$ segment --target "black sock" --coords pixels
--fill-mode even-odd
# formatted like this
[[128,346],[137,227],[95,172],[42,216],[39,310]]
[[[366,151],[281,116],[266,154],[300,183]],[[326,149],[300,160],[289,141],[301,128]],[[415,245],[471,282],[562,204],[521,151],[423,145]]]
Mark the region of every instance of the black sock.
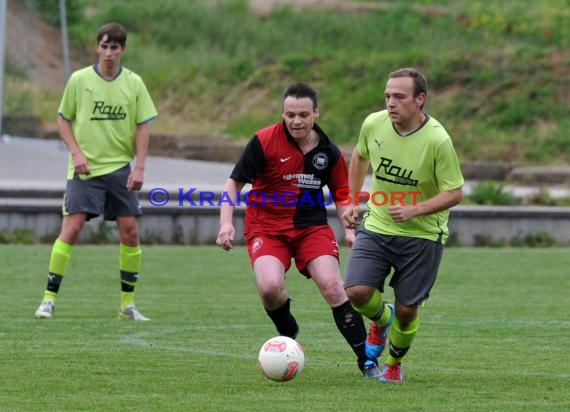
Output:
[[299,331],[299,327],[295,319],[290,311],[290,305],[291,299],[288,298],[286,302],[280,307],[276,309],[271,311],[265,308],[266,312],[270,318],[273,322],[277,330],[280,335],[289,337],[295,339]]
[[333,316],[338,329],[350,346],[353,351],[357,356],[359,368],[362,370],[367,359],[365,351],[366,330],[362,316],[357,312],[356,312],[348,300],[345,303],[332,309]]
[[121,291],[124,292],[134,292],[134,290],[136,283],[138,279],[138,273],[130,272],[122,270],[120,270],[121,287]]
[[49,272],[48,276],[48,280],[46,289],[51,292],[57,294],[61,285],[63,278],[63,276],[50,272]]

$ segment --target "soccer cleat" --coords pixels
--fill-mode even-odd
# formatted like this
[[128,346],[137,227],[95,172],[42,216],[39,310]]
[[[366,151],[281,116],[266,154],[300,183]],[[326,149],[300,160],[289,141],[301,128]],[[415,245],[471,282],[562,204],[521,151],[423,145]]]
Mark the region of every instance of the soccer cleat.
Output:
[[403,379],[403,372],[400,364],[391,365],[385,364],[383,369],[378,379],[381,382],[389,382],[400,383]]
[[380,374],[380,371],[377,364],[374,361],[368,360],[364,363],[364,366],[362,370],[364,377],[369,378],[379,378]]
[[119,318],[122,319],[131,319],[137,321],[150,321],[151,319],[146,317],[140,313],[134,305],[129,305],[124,308],[122,308],[119,312]]
[[46,300],[48,301],[42,301],[42,302],[38,308],[35,313],[35,318],[42,319],[51,319],[53,316],[54,311],[55,307],[55,303],[52,301]]
[[384,349],[386,341],[387,335],[388,330],[393,321],[395,313],[395,309],[393,304],[388,304],[389,309],[391,310],[391,314],[387,324],[381,327],[376,324],[375,322],[371,322],[370,326],[370,330],[367,336],[365,347],[365,352],[368,358],[373,359],[377,359],[381,354]]

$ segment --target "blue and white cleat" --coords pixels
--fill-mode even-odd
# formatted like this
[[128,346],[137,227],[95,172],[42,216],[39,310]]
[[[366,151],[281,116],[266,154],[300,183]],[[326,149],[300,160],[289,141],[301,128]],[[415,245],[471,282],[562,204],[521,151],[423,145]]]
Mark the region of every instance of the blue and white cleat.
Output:
[[378,379],[380,376],[380,370],[376,362],[375,362],[371,360],[367,360],[364,364],[364,366],[362,370],[364,377],[369,378],[373,378]]

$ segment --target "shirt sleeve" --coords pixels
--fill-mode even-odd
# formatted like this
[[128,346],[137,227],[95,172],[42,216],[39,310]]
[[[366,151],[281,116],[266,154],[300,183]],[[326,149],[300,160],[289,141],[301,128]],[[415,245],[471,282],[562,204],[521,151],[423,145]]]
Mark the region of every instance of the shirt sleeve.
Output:
[[248,143],[237,162],[230,176],[232,179],[239,182],[252,183],[256,177],[258,172],[265,166],[265,158],[262,146],[259,139],[256,134]]
[[363,123],[360,131],[359,138],[357,144],[357,149],[359,154],[365,159],[369,160],[368,142],[369,128],[368,126],[369,122],[367,117]]
[[447,191],[457,189],[464,185],[464,179],[460,168],[460,164],[456,153],[452,144],[451,139],[446,139],[437,148],[435,160],[435,174],[438,186],[441,191]]
[[77,102],[76,89],[77,91],[77,78],[73,73],[66,84],[62,97],[58,110],[58,114],[70,121],[74,120],[76,116]]
[[157,111],[154,104],[149,92],[143,80],[140,79],[139,89],[137,97],[137,110],[136,117],[137,115],[136,123],[137,125],[149,122],[150,121],[157,117]]

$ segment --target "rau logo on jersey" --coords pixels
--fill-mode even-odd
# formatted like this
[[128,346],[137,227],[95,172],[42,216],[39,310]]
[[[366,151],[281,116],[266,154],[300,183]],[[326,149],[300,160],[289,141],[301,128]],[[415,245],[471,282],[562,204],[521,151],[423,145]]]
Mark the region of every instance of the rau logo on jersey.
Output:
[[92,116],[90,120],[122,120],[126,118],[127,114],[123,110],[123,106],[117,106],[107,105],[102,101],[95,101],[92,113]]
[[418,186],[418,179],[412,179],[413,171],[405,169],[397,165],[393,164],[393,160],[383,157],[381,157],[380,163],[375,172],[375,175],[377,179],[397,184],[411,186]]

